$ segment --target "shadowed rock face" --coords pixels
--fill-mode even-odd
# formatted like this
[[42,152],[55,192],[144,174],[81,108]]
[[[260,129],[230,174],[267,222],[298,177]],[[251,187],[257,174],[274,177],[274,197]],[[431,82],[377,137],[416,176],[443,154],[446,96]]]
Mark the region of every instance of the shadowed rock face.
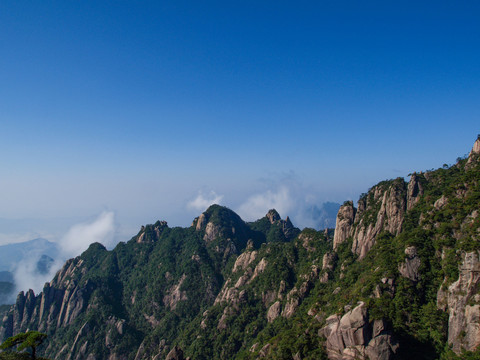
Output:
[[437,303],[438,307],[444,310],[448,310],[449,315],[448,334],[448,342],[453,346],[453,350],[458,353],[464,348],[467,350],[472,351],[480,345],[480,295],[476,293],[480,284],[480,270],[479,251],[462,253],[462,262],[459,268],[460,272],[458,280],[451,284],[447,290],[439,290],[437,298]]
[[368,193],[358,201],[358,210],[354,207],[352,202],[350,201],[341,206],[337,216],[333,247],[335,251],[340,244],[346,241],[349,237],[353,237],[352,252],[358,255],[360,260],[363,259],[375,243],[377,235],[383,231],[387,231],[395,235],[400,234],[407,209],[411,209],[417,203],[419,198],[423,193],[423,187],[421,181],[421,175],[413,174],[408,186],[401,178],[392,181],[386,184],[380,184],[370,189]]
[[421,261],[417,254],[417,250],[415,246],[410,246],[405,249],[405,253],[406,257],[405,262],[399,265],[399,271],[401,275],[411,280],[416,282],[420,280],[421,275],[419,272]]
[[175,346],[167,355],[165,359],[166,360],[185,360],[183,352],[179,347]]
[[88,298],[88,294],[91,289],[88,283],[83,286],[78,286],[74,281],[68,280],[76,272],[81,271],[83,260],[69,260],[59,272],[51,283],[46,283],[43,291],[39,296],[35,296],[32,290],[29,290],[26,295],[22,292],[19,293],[15,306],[8,312],[4,319],[2,328],[0,328],[0,338],[12,336],[25,330],[29,325],[31,321],[35,321],[39,331],[47,332],[52,329],[66,326],[72,323],[84,309]]
[[475,142],[469,154],[467,165],[469,165],[477,158],[480,153],[480,136]]
[[278,221],[282,219],[281,218],[279,214],[275,209],[270,209],[266,215],[267,219],[269,220],[271,224],[273,224]]
[[416,173],[415,173],[411,176],[407,189],[407,210],[411,210],[418,201],[420,197],[424,193],[424,189],[421,180],[421,176]]
[[384,185],[378,185],[370,190],[366,199],[359,201],[359,208],[363,209],[358,211],[355,220],[356,226],[353,237],[352,251],[358,255],[359,259],[363,259],[374,244],[377,236],[381,232],[386,230],[395,235],[401,231],[406,209],[406,185],[403,179],[396,179],[388,187]]

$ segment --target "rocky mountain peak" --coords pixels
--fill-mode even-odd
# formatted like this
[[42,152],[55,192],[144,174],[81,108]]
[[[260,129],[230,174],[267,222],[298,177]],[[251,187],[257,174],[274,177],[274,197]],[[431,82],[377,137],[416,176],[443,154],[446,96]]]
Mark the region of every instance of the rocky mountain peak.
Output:
[[480,157],[480,134],[479,134],[469,154],[467,163],[467,167],[471,165],[470,164]]
[[270,222],[272,224],[280,220],[281,220],[281,218],[279,214],[275,209],[270,209],[266,215],[266,216]]
[[137,236],[137,240],[136,238],[137,243],[146,243],[150,242],[151,243],[156,241],[160,238],[161,234],[161,233],[165,228],[169,228],[166,221],[158,221],[154,224],[149,224],[141,227],[140,231]]
[[355,216],[357,209],[353,205],[353,201],[346,201],[340,208],[337,215],[335,232],[334,236],[333,247],[335,251],[341,243],[345,242],[346,239],[351,236],[352,228],[354,222]]
[[476,140],[470,153],[470,157],[473,154],[480,154],[480,135],[479,135]]

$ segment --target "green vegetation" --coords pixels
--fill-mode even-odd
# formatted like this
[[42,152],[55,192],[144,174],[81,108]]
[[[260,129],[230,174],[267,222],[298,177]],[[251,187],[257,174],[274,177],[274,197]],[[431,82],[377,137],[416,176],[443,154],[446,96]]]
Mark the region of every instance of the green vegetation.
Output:
[[[325,338],[319,335],[327,317],[333,314],[343,315],[361,300],[367,305],[370,322],[381,318],[400,343],[399,358],[438,359],[479,359],[479,352],[454,353],[447,343],[448,313],[436,307],[439,289],[445,289],[459,277],[459,262],[463,251],[480,250],[480,162],[459,159],[456,165],[414,175],[419,187],[413,196],[418,196],[417,203],[407,211],[406,199],[411,190],[402,178],[380,182],[360,197],[355,226],[376,226],[384,197],[403,205],[401,231],[395,234],[389,233],[387,225],[375,232],[374,244],[362,260],[352,252],[353,237],[349,238],[333,252],[333,231],[298,230],[287,220],[280,220],[276,211],[254,222],[245,223],[232,210],[216,205],[212,206],[188,228],[170,228],[163,222],[147,225],[127,243],[120,243],[110,252],[97,243],[67,265],[72,269],[63,280],[54,279],[54,286],[78,290],[75,303],[84,306],[67,326],[50,326],[47,315],[40,322],[36,317],[27,325],[34,329],[44,326],[49,337],[45,355],[65,357],[68,351],[80,352],[80,346],[73,343],[80,333],[87,353],[101,360],[117,354],[126,354],[128,359],[134,359],[138,352],[143,358],[164,357],[173,346],[178,346],[193,359],[256,359],[262,355],[267,359],[326,359]],[[400,269],[407,259],[405,248],[414,246],[418,260],[418,278],[403,276]]]
[[[44,358],[38,358],[36,355],[37,348],[41,345],[47,336],[46,334],[41,333],[37,331],[29,331],[26,333],[20,333],[16,335],[5,340],[0,346],[0,350],[4,350],[4,352],[0,353],[0,359],[9,360],[19,359],[48,360]],[[24,350],[29,350],[29,352],[24,352]]]

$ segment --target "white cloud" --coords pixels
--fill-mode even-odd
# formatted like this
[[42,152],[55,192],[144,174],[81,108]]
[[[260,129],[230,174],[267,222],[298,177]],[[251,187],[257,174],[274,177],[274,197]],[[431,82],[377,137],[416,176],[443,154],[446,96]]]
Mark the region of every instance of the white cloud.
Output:
[[62,254],[67,258],[77,256],[87,249],[89,245],[95,242],[101,243],[107,247],[113,245],[113,240],[115,228],[114,219],[114,212],[103,211],[93,222],[87,223],[83,223],[75,225],[69,230],[65,236],[60,239],[59,244]]
[[270,189],[263,193],[259,193],[251,196],[243,203],[239,207],[237,211],[242,218],[247,221],[251,221],[256,220],[264,216],[271,209],[275,209],[279,212],[281,216],[285,216],[290,213],[294,205],[294,200],[292,199],[290,190],[285,186],[280,186],[274,191],[270,190]]
[[113,246],[115,226],[113,212],[102,212],[94,221],[87,223],[82,223],[72,226],[68,232],[58,242],[60,254],[53,262],[49,272],[45,274],[41,274],[36,267],[41,254],[37,252],[31,252],[20,261],[14,270],[15,290],[14,295],[21,291],[26,291],[31,288],[37,294],[42,290],[45,283],[52,280],[56,272],[63,266],[66,259],[77,256],[87,249],[90,244],[96,242],[102,243],[105,247]]
[[207,209],[210,205],[215,204],[220,204],[223,198],[223,195],[219,195],[214,192],[215,191],[210,191],[210,193],[206,194],[202,192],[199,192],[197,196],[192,200],[187,203],[187,207],[188,209],[202,212]]

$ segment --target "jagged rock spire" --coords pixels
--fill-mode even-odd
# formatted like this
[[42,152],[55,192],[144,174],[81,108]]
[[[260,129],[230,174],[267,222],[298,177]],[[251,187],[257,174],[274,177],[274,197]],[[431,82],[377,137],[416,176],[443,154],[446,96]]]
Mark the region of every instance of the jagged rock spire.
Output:
[[281,219],[280,215],[279,214],[275,209],[270,209],[266,215],[266,216],[269,220],[271,224],[272,224]]

